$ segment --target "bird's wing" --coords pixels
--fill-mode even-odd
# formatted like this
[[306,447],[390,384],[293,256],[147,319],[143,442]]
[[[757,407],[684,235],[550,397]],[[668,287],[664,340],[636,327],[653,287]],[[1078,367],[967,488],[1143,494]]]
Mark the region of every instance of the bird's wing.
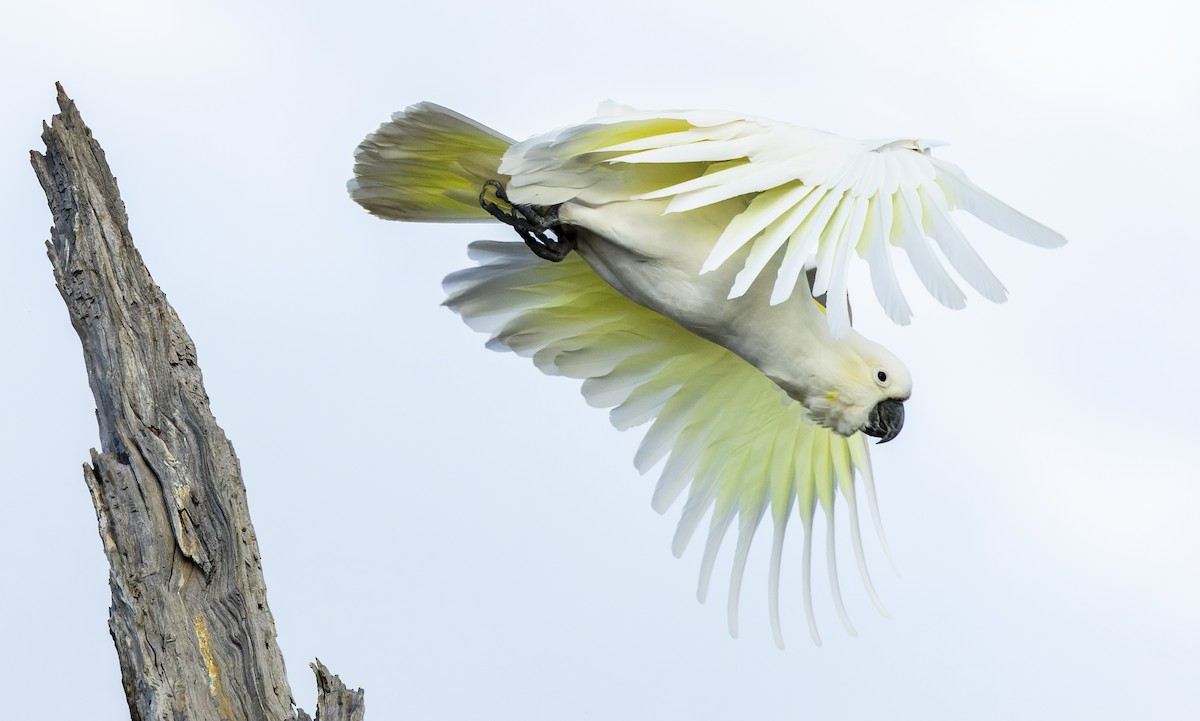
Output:
[[782,646],[778,607],[778,587],[785,529],[795,507],[803,528],[803,578],[805,607],[812,638],[820,644],[811,606],[810,569],[814,513],[818,503],[824,512],[829,573],[838,613],[852,634],[837,584],[834,548],[833,506],[838,492],[848,502],[851,534],[859,569],[873,601],[883,611],[867,574],[857,516],[856,475],[861,478],[881,541],[867,442],[861,432],[846,438],[806,421],[803,407],[786,396],[771,380],[726,349],[694,335],[672,321],[625,298],[594,273],[576,254],[557,264],[540,261],[521,243],[475,242],[469,252],[478,265],[449,275],[444,282],[450,307],[472,328],[492,335],[488,347],[528,356],[543,373],[583,379],[582,391],[589,405],[612,408],[609,418],[619,430],[650,423],[635,457],[635,466],[643,473],[665,460],[652,505],[663,513],[687,491],[672,550],[680,555],[707,513],[709,522],[697,596],[704,601],[719,545],[736,518],[738,533],[728,605],[730,631],[736,636],[739,590],[754,531],[769,510],[774,523],[769,582],[770,615],[776,642]]
[[849,329],[846,289],[850,253],[855,252],[868,263],[875,292],[886,313],[897,323],[908,324],[912,315],[894,271],[896,249],[904,251],[921,282],[937,300],[952,308],[961,308],[966,300],[934,250],[935,245],[949,265],[983,296],[1000,303],[1007,293],[952,219],[949,212],[960,207],[1011,236],[1045,248],[1065,244],[1064,237],[1011,208],[973,184],[956,165],[930,156],[928,142],[911,140],[867,144],[820,131],[717,112],[622,113],[619,108],[584,125],[563,129],[514,145],[506,154],[500,171],[511,175],[509,197],[517,202],[549,205],[573,199],[590,204],[627,200],[669,199],[666,213],[685,212],[740,197],[745,198],[713,245],[701,272],[713,271],[749,245],[742,269],[730,288],[730,298],[744,294],[782,248],[783,255],[771,294],[771,304],[783,302],[794,292],[806,267],[816,267],[814,295],[829,292],[829,326],[839,338]]

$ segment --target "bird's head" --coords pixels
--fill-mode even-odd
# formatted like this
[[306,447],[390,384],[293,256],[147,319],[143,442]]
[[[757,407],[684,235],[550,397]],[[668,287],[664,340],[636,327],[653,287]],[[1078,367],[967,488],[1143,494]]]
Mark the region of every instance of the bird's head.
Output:
[[836,350],[828,355],[808,380],[800,394],[788,393],[804,405],[813,421],[842,435],[848,436],[860,431],[880,439],[880,443],[890,441],[899,434],[904,422],[904,403],[912,394],[912,380],[908,369],[893,353],[852,330],[848,337],[836,343]]

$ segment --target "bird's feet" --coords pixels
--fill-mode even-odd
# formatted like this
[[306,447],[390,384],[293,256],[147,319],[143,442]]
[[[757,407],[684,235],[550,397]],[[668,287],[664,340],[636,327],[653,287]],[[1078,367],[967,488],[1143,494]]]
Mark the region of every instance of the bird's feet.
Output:
[[[515,204],[509,201],[502,185],[497,180],[487,180],[479,195],[480,206],[498,220],[514,229],[530,249],[540,258],[554,262],[562,261],[575,247],[574,229],[559,222],[557,205],[548,207],[531,205]],[[490,200],[488,196],[493,196],[497,202]],[[507,210],[500,205],[507,205]]]

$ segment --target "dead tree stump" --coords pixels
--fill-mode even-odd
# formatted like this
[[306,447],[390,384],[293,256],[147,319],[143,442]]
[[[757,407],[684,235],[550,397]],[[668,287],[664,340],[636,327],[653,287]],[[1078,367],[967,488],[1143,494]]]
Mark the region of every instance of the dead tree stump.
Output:
[[[83,473],[96,509],[101,537],[110,566],[111,605],[109,627],[117,650],[126,697],[134,721],[278,721],[309,718],[295,709],[267,600],[257,540],[251,523],[238,458],[211,412],[193,341],[147,270],[131,239],[125,208],[102,150],[59,85],[59,113],[43,131],[46,153],[31,152],[33,167],[45,192],[54,223],[47,246],[57,285],[82,344],[89,380],[97,406],[101,451],[93,451]],[[318,662],[313,667],[319,686],[317,720],[362,719],[363,691],[350,691]]]

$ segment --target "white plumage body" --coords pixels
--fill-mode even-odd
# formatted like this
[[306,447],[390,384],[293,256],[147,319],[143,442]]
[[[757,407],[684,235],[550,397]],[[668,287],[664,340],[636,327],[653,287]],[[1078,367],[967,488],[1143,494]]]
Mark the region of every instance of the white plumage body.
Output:
[[[709,250],[744,202],[734,199],[687,213],[665,214],[666,200],[639,200],[607,203],[597,208],[572,201],[565,202],[558,213],[563,222],[578,228],[578,253],[607,282],[631,300],[668,317],[699,336],[727,348],[759,370],[807,408],[811,419],[846,436],[860,430],[875,399],[868,397],[851,404],[861,412],[837,412],[828,395],[835,392],[843,396],[854,391],[849,388],[834,389],[832,382],[863,360],[872,369],[886,364],[895,376],[891,384],[907,399],[912,383],[904,366],[892,354],[850,329],[845,339],[833,339],[828,328],[824,310],[804,292],[775,305],[769,303],[770,285],[754,283],[745,294],[727,299],[736,271],[736,263],[725,264],[709,273],[700,272]],[[776,258],[764,269],[769,272],[780,263]]]

